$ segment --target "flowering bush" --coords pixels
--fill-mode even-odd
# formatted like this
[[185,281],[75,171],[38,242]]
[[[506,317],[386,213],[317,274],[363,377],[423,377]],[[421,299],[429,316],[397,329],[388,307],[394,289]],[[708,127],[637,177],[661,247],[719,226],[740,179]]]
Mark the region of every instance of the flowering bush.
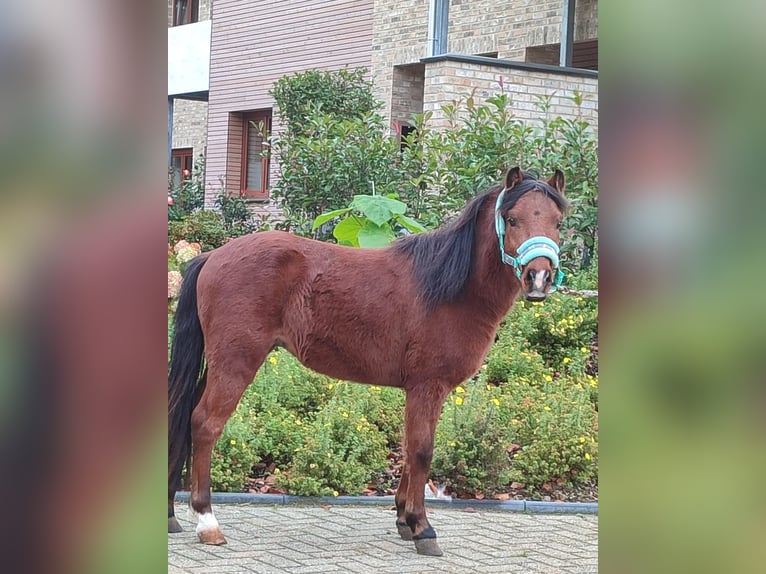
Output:
[[197,243],[190,243],[182,239],[173,246],[168,243],[168,287],[169,313],[173,311],[179,295],[182,283],[182,272],[189,261],[201,253],[201,246]]

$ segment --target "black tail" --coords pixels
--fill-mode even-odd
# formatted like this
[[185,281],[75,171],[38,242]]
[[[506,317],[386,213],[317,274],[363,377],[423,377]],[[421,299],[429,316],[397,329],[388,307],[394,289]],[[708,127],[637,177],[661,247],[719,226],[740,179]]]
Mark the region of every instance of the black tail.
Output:
[[197,279],[207,257],[203,255],[194,259],[188,264],[181,289],[174,322],[174,331],[168,380],[168,480],[169,502],[172,502],[175,493],[180,487],[182,470],[191,453],[191,416],[198,397],[197,388],[201,375],[204,347],[204,338],[199,319],[197,305]]

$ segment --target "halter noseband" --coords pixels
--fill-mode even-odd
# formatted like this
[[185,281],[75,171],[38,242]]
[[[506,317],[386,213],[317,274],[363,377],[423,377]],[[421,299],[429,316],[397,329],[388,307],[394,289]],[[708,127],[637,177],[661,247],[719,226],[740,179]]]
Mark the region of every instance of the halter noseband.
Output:
[[550,260],[555,271],[555,278],[549,292],[554,292],[562,283],[564,274],[559,267],[559,247],[555,242],[545,236],[534,236],[524,241],[517,249],[517,258],[507,254],[504,247],[505,227],[505,222],[500,212],[501,205],[508,188],[503,188],[498,195],[495,208],[495,223],[499,242],[501,261],[505,264],[512,266],[518,279],[521,279],[522,267],[537,257],[544,256]]

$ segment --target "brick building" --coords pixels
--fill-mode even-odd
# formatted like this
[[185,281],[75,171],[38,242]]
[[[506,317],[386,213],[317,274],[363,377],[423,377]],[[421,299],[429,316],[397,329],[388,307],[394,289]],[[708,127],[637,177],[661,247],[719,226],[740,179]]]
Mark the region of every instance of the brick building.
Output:
[[[249,119],[278,133],[281,127],[272,118],[273,101],[267,93],[275,80],[284,75],[311,69],[323,70],[365,66],[370,69],[377,97],[384,102],[384,113],[391,119],[406,125],[412,114],[432,110],[436,126],[442,119],[440,106],[472,91],[478,101],[500,91],[498,80],[502,76],[505,90],[512,92],[516,117],[534,119],[539,113],[535,105],[537,95],[552,96],[550,114],[570,117],[578,113],[597,126],[597,49],[598,35],[597,0],[330,0],[322,2],[303,0],[265,0],[256,3],[243,0],[169,0],[169,21],[180,29],[203,24],[209,31],[207,87],[201,91],[170,91],[173,159],[191,149],[194,156],[205,152],[207,204],[222,190],[252,199],[261,208],[271,208],[268,189],[275,176],[275,161],[268,162],[260,156],[264,141]],[[197,24],[182,24],[182,4],[197,12]],[[569,96],[576,90],[585,98],[579,113]],[[169,50],[172,54],[172,33],[179,30],[169,30]],[[169,69],[169,87],[174,73]]]

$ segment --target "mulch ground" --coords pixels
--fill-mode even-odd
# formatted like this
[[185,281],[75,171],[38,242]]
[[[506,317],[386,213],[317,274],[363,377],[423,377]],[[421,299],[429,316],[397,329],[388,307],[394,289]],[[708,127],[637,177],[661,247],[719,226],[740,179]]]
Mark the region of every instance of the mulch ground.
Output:
[[[562,502],[598,502],[598,486],[596,482],[570,487],[561,482],[544,483],[539,491],[531,492],[526,489],[526,485],[514,482],[505,492],[459,494],[451,493],[449,487],[428,483],[434,495],[441,494],[463,499],[532,500]],[[375,496],[394,495],[400,479],[403,466],[403,455],[399,447],[391,451],[388,458],[388,468],[375,479],[361,494],[367,496]],[[267,461],[255,465],[253,475],[243,491],[250,493],[286,494],[286,492],[274,486],[276,477],[274,473],[276,466],[273,462]]]

